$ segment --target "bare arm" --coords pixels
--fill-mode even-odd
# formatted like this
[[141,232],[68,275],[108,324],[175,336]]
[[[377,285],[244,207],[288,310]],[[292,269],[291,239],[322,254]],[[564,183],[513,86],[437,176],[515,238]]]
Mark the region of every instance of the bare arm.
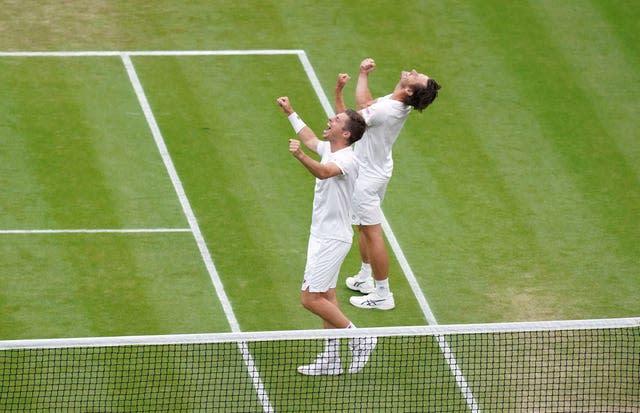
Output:
[[376,65],[374,59],[368,58],[361,62],[359,70],[359,74],[355,94],[356,105],[359,110],[367,107],[374,102],[370,92],[368,84],[368,79],[369,73],[375,70]]
[[334,163],[330,162],[326,164],[323,164],[311,158],[302,151],[299,140],[291,139],[289,141],[289,150],[315,177],[323,180],[338,175],[342,174],[342,170]]
[[345,105],[343,95],[343,90],[347,82],[350,78],[348,74],[340,73],[338,77],[335,89],[335,112],[340,113],[344,112],[346,108]]
[[[292,121],[292,126],[294,122],[298,122],[302,125],[304,125],[301,129],[296,132],[306,147],[315,152],[317,152],[317,148],[319,140],[313,131],[309,127],[304,124],[300,118]],[[277,101],[278,105],[282,108],[285,114],[289,117],[294,116],[294,117],[298,116],[293,109],[290,102],[288,97],[278,97]]]

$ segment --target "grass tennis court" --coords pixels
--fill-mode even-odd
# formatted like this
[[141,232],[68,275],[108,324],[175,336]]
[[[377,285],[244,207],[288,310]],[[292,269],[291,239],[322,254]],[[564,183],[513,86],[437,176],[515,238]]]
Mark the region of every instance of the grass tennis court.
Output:
[[[8,18],[0,23],[0,52],[114,52],[70,56],[0,55],[0,185],[0,340],[223,332],[234,330],[227,317],[231,311],[240,331],[318,329],[319,321],[300,307],[298,290],[304,265],[314,182],[287,151],[287,139],[294,135],[274,99],[287,94],[311,128],[320,132],[327,118],[324,95],[331,97],[336,74],[345,71],[353,76],[344,96],[351,105],[359,60],[371,56],[379,63],[370,85],[376,96],[391,91],[401,69],[424,70],[444,87],[432,108],[410,117],[394,150],[396,166],[383,208],[394,235],[438,324],[632,317],[640,315],[640,165],[639,8],[631,1],[503,2],[360,2],[317,4],[313,2],[191,2],[187,5],[161,1],[132,7],[128,2],[79,2],[64,6],[49,1],[30,7],[11,1],[5,3]],[[369,312],[349,306],[347,287],[337,289],[344,312],[360,327],[423,325],[428,322],[400,258],[392,255],[391,283],[398,306],[391,312]],[[166,157],[160,150],[131,75],[133,68],[166,148]],[[360,266],[355,247],[343,265],[340,283]],[[297,51],[302,51],[319,83],[314,84]],[[239,54],[185,54],[180,51],[235,51]],[[222,295],[211,280],[216,274],[225,291]],[[157,54],[119,54],[128,51],[161,51]],[[190,213],[202,238],[194,233]],[[166,167],[169,157],[176,176]],[[213,276],[206,255],[216,267]]]

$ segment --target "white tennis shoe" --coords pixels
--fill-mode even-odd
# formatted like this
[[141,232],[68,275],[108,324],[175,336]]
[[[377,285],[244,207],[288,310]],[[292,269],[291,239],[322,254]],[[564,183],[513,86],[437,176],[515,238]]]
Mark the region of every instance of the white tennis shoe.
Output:
[[348,372],[351,373],[358,373],[364,368],[377,344],[377,337],[362,337],[360,338],[353,338],[349,340],[349,345],[352,355],[352,360]]
[[395,308],[395,303],[392,292],[385,297],[380,296],[375,292],[371,293],[363,296],[352,296],[350,299],[350,303],[355,306],[360,308],[369,309],[391,310],[391,309]]
[[364,294],[368,294],[375,291],[375,287],[373,277],[370,276],[364,280],[360,279],[361,278],[357,275],[346,278],[346,284],[349,289],[360,292]]
[[312,364],[300,366],[296,369],[300,374],[313,376],[324,375],[338,375],[343,374],[343,371],[339,357],[331,357],[324,354],[319,354],[316,360]]

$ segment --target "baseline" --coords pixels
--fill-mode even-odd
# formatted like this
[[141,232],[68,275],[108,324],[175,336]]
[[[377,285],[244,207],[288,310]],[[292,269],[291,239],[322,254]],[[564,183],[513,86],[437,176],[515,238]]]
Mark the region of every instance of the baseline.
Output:
[[152,51],[0,51],[0,57],[119,57],[124,55],[133,56],[222,56],[245,55],[296,55],[300,54],[301,50],[276,49],[268,49],[264,50],[196,50]]
[[74,234],[83,233],[87,234],[98,233],[178,233],[191,232],[191,228],[133,228],[131,229],[8,229],[0,230],[0,234]]

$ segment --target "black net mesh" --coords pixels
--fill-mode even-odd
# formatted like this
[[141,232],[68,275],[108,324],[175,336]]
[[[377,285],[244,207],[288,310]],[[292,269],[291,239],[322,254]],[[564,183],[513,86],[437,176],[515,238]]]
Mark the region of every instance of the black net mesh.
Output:
[[452,334],[388,334],[393,329],[376,329],[377,344],[364,368],[358,373],[348,373],[351,360],[350,337],[340,336],[338,351],[343,374],[309,376],[298,373],[297,366],[311,364],[324,347],[325,337],[305,338],[302,331],[299,339],[249,339],[241,341],[173,344],[93,345],[56,348],[20,348],[14,344],[0,351],[0,411],[164,412],[197,411],[242,412],[469,412],[640,412],[640,326],[544,330],[537,331],[459,332]]

